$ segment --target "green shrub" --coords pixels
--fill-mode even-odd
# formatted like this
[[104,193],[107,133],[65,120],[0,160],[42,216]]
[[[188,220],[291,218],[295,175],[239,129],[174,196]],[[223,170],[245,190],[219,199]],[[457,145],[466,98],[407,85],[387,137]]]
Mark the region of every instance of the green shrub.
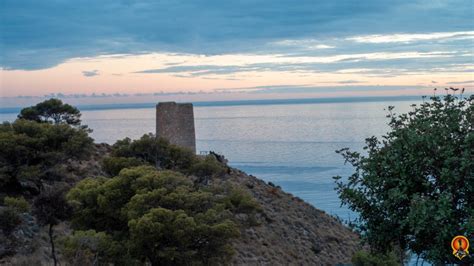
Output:
[[217,160],[214,156],[210,155],[209,155],[204,158],[205,159],[199,158],[194,162],[194,163],[190,169],[190,173],[199,177],[204,177],[219,176],[225,173],[227,169],[227,167],[221,163],[217,161]]
[[117,141],[112,147],[112,151],[111,155],[114,157],[134,157],[159,168],[179,171],[184,173],[188,172],[196,159],[196,155],[191,150],[173,145],[166,140],[161,138],[157,139],[153,134],[145,134],[140,139],[134,140],[127,138]]
[[3,231],[5,235],[9,235],[20,223],[21,225],[21,219],[17,211],[11,207],[7,207],[0,210],[0,226]]
[[28,202],[22,197],[15,198],[13,197],[8,197],[8,196],[4,198],[4,205],[8,207],[12,208],[21,213],[26,212],[27,212],[30,210],[30,206]]
[[223,175],[227,170],[227,166],[223,163],[219,162],[213,155],[209,155],[204,158],[195,155],[191,150],[171,144],[166,140],[161,138],[157,139],[154,134],[145,134],[140,139],[134,140],[127,138],[117,141],[112,147],[111,157],[104,160],[104,169],[111,175],[115,175],[119,173],[120,169],[135,166],[142,164],[149,164],[161,169],[172,170],[187,174],[191,174],[202,178]]
[[102,164],[104,171],[111,176],[115,176],[118,175],[121,170],[125,168],[129,168],[137,166],[146,164],[146,163],[139,159],[132,157],[107,157],[103,159]]
[[253,197],[248,193],[242,189],[233,187],[230,191],[225,199],[225,202],[228,208],[232,209],[234,212],[239,213],[251,213],[260,210],[260,207]]
[[397,258],[394,253],[391,253],[387,255],[385,254],[374,254],[364,251],[357,251],[353,256],[351,260],[352,264],[355,266],[397,266],[401,264],[397,261]]
[[[102,236],[109,238],[123,248],[118,255],[121,259],[130,259],[138,261],[147,261],[153,265],[187,265],[191,263],[197,265],[206,265],[226,262],[232,253],[231,240],[239,235],[239,231],[229,212],[221,202],[220,196],[196,187],[186,176],[178,172],[170,171],[157,171],[153,166],[140,166],[135,168],[123,169],[118,176],[112,178],[84,179],[68,192],[68,199],[76,208],[72,222],[75,229],[84,230],[93,230]],[[108,261],[106,253],[97,252],[103,261]],[[242,200],[233,201],[240,206]],[[93,254],[96,250],[88,248]]]
[[[358,213],[360,218],[355,225],[369,245],[379,253],[385,253],[399,246],[401,258],[408,251],[434,264],[452,263],[456,260],[451,251],[449,243],[455,235],[474,236],[474,230],[474,140],[474,94],[469,99],[447,95],[444,99],[434,97],[418,106],[413,104],[413,110],[406,114],[396,114],[393,107],[389,107],[390,131],[380,139],[374,137],[366,138],[365,153],[354,152],[346,148],[338,151],[354,168],[354,173],[347,178],[336,177],[337,191],[343,204],[347,204],[350,209]],[[472,263],[473,259],[466,258]]]
[[93,265],[95,260],[96,265],[105,265],[109,263],[117,263],[121,265],[132,265],[126,261],[124,261],[120,253],[123,249],[117,242],[113,241],[112,237],[103,232],[97,232],[93,230],[88,230],[86,231],[76,231],[71,235],[63,239],[60,244],[64,259],[71,265]]
[[73,127],[67,124],[59,124],[55,125],[47,123],[40,123],[33,121],[23,119],[19,119],[12,123],[4,123],[0,125],[0,192],[17,193],[21,194],[26,193],[37,194],[45,180],[50,180],[55,172],[55,178],[64,178],[64,175],[58,170],[60,165],[71,159],[87,159],[90,155],[93,148],[93,142],[84,129]]

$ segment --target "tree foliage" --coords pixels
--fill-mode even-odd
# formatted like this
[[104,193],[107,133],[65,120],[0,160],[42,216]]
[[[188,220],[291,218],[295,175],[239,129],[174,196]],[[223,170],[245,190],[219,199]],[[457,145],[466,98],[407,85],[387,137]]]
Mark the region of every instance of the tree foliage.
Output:
[[140,139],[131,141],[131,139],[127,138],[117,141],[113,146],[112,156],[119,157],[134,157],[142,160],[150,164],[159,168],[179,171],[183,172],[190,168],[196,159],[196,157],[191,150],[176,146],[171,144],[166,140],[161,138],[157,139],[155,135],[151,134],[145,134]]
[[218,161],[214,155],[209,155],[205,157],[195,155],[191,150],[171,144],[166,139],[158,138],[152,134],[145,134],[140,139],[134,140],[127,138],[117,141],[112,147],[111,157],[104,160],[104,166],[107,172],[111,174],[117,174],[121,169],[142,164],[146,164],[154,166],[160,169],[164,169],[178,171],[184,174],[194,175],[201,178],[216,176],[220,176],[226,173],[227,167],[226,165]]
[[14,198],[16,197],[8,197],[8,196],[4,198],[4,204],[7,208],[8,207],[12,208],[16,210],[20,213],[28,212],[30,210],[30,206],[28,202],[22,197]]
[[189,172],[197,176],[202,178],[215,176],[219,176],[225,174],[227,170],[227,167],[226,167],[221,163],[212,155],[207,155],[204,159],[195,160],[194,164],[190,167]]
[[13,230],[19,225],[21,224],[21,219],[19,215],[19,212],[13,208],[9,207],[5,208],[0,209],[0,227],[5,235],[10,235]]
[[[118,242],[114,241],[112,237],[103,232],[97,232],[93,230],[89,230],[85,231],[76,231],[71,235],[62,239],[62,254],[68,265],[103,265],[107,262],[117,262],[116,265],[134,265],[134,260],[129,258],[125,258],[120,253],[122,248]],[[119,262],[117,258],[121,258]],[[101,256],[98,256],[99,252]]]
[[[56,99],[51,99],[31,107],[23,109],[14,123],[5,122],[0,125],[0,193],[10,195],[24,195],[28,197],[34,196],[33,213],[36,217],[39,224],[49,226],[49,234],[53,260],[55,265],[57,264],[53,232],[53,227],[69,217],[71,210],[64,197],[64,190],[60,189],[51,190],[51,185],[55,185],[57,181],[64,181],[68,176],[65,165],[68,161],[86,159],[93,149],[93,141],[88,135],[89,131],[86,126],[80,126],[80,114],[79,110]],[[6,196],[4,200],[6,206],[0,212],[0,222],[5,233],[10,233],[21,221],[19,213],[29,211],[29,204],[23,197],[15,198]]]
[[355,266],[396,266],[400,265],[400,264],[396,255],[392,252],[388,254],[372,254],[368,252],[364,251],[359,251],[355,253],[351,259],[352,264]]
[[50,227],[48,233],[50,241],[52,257],[54,262],[54,266],[58,264],[56,255],[55,251],[54,232],[53,227],[58,224],[62,221],[67,219],[71,216],[72,212],[72,208],[68,203],[65,198],[65,188],[55,188],[53,189],[44,190],[35,200],[34,203],[34,208],[33,212],[37,218],[40,225],[45,225]]
[[22,197],[16,198],[7,196],[3,200],[5,207],[0,208],[0,227],[5,235],[9,235],[17,226],[21,224],[20,214],[29,211],[30,207],[27,201]]
[[75,107],[68,104],[64,104],[60,99],[51,98],[35,105],[30,107],[25,108],[20,111],[18,118],[28,120],[39,122],[48,123],[60,124],[62,123],[76,126],[80,125],[81,121],[80,119],[81,115],[80,111]]
[[93,142],[86,130],[72,127],[66,124],[60,124],[56,125],[45,123],[40,123],[33,121],[19,119],[12,123],[5,122],[0,125],[0,171],[0,192],[19,193],[29,192],[37,195],[44,182],[57,178],[63,178],[60,170],[61,164],[70,159],[82,159],[87,158],[93,148]]
[[[72,222],[77,230],[92,230],[110,237],[124,249],[119,253],[126,258],[132,258],[137,262],[147,261],[153,265],[182,265],[195,264],[207,265],[225,261],[230,258],[232,251],[229,241],[239,235],[238,225],[232,220],[233,210],[250,203],[242,203],[236,195],[234,200],[230,200],[228,194],[219,194],[214,191],[195,186],[189,178],[180,173],[167,170],[159,171],[151,166],[141,166],[133,168],[124,169],[114,178],[87,178],[76,185],[68,194],[68,199],[77,208]],[[121,261],[121,257],[113,259],[103,256],[102,261],[114,262]]]
[[147,165],[148,163],[144,161],[134,157],[116,157],[110,156],[112,157],[107,157],[102,160],[102,167],[106,173],[110,176],[114,176],[118,175],[121,170],[125,168],[130,168],[141,165]]
[[72,209],[66,200],[65,196],[66,190],[65,188],[57,188],[51,188],[43,191],[40,195],[35,198],[33,205],[34,207],[33,212],[37,218],[39,223],[43,225],[51,225],[53,226],[58,224],[62,221],[68,219],[72,214]]
[[442,99],[435,97],[419,106],[413,106],[413,111],[400,115],[394,114],[391,106],[389,116],[391,130],[380,140],[375,137],[366,139],[366,155],[344,149],[339,151],[348,162],[355,167],[355,172],[345,181],[339,177],[335,177],[337,181],[337,191],[343,203],[348,205],[353,210],[359,213],[360,217],[356,224],[356,228],[361,231],[373,250],[379,252],[386,252],[395,247],[404,251],[409,250],[427,260],[436,263],[455,262],[449,242],[455,235],[465,235],[474,243],[474,113],[473,96],[467,99],[459,98],[449,95]]

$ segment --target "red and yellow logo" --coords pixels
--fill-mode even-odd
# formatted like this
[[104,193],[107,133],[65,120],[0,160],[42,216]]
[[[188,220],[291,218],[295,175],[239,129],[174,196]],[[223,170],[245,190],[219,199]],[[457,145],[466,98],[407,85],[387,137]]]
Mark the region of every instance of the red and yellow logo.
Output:
[[464,236],[459,235],[454,237],[451,242],[451,246],[453,250],[453,255],[459,259],[460,260],[461,260],[470,253],[469,252],[468,250],[469,248],[469,243],[468,239]]

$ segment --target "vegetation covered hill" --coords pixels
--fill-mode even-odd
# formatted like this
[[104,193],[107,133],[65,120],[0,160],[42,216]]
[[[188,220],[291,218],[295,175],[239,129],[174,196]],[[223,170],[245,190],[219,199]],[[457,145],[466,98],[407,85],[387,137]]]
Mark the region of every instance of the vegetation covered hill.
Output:
[[148,133],[138,140],[118,140],[114,145],[94,144],[88,134],[90,130],[80,124],[80,114],[72,107],[63,107],[61,101],[50,101],[23,110],[17,121],[0,125],[0,166],[1,198],[0,215],[1,223],[0,262],[8,264],[43,264],[88,265],[112,263],[118,265],[190,265],[241,264],[331,264],[349,262],[354,252],[360,249],[358,236],[335,219],[274,186],[228,166],[222,156],[212,153],[207,156],[196,156],[189,151],[172,145]]

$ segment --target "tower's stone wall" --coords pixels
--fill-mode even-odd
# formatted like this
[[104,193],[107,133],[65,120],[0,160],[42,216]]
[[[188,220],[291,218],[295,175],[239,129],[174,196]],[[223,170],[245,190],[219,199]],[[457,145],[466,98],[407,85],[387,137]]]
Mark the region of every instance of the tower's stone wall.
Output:
[[196,151],[194,119],[193,107],[192,103],[159,102],[156,107],[156,136],[159,138],[164,138],[168,140],[173,144],[191,149],[194,153]]

